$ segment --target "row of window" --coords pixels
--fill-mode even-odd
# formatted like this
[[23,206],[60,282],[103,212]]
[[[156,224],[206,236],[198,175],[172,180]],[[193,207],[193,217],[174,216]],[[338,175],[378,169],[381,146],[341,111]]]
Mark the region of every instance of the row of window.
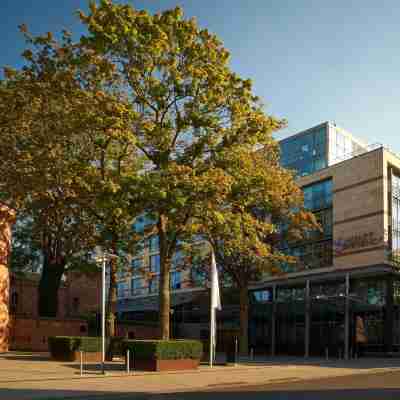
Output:
[[[156,273],[160,272],[160,254],[153,254],[149,256],[149,263],[148,263],[150,271]],[[182,266],[184,263],[184,256],[181,251],[177,251],[172,258],[171,262],[173,268],[178,266]],[[143,263],[144,261],[143,257],[139,257],[132,259],[131,264],[132,270],[137,270],[143,267]]]
[[[380,306],[384,305],[386,300],[387,286],[385,280],[375,280],[367,279],[365,280],[358,280],[350,283],[350,295],[353,300],[354,305],[365,304]],[[339,282],[328,282],[311,284],[310,291],[310,295],[312,299],[331,299],[345,296],[345,283],[341,281]],[[306,294],[305,286],[299,286],[297,287],[287,287],[277,288],[276,293],[276,302],[304,301]],[[269,302],[273,300],[272,288],[268,288],[253,292],[253,300],[258,303]],[[396,288],[399,287],[399,282],[394,282],[394,297],[395,303],[397,303],[396,294]]]
[[312,269],[332,266],[333,254],[332,239],[323,241],[307,243],[299,246],[293,247],[283,250],[285,254],[296,257],[298,261],[296,264],[288,264],[282,265],[282,269],[287,273],[302,269]]
[[[159,289],[159,276],[155,276],[147,280],[140,278],[132,278],[130,284],[130,289],[128,282],[119,282],[117,286],[117,296],[120,298],[126,297],[130,295],[132,296],[146,294],[148,293],[151,294],[157,293]],[[175,290],[180,289],[182,285],[181,272],[179,271],[174,271],[170,273],[170,289]]]

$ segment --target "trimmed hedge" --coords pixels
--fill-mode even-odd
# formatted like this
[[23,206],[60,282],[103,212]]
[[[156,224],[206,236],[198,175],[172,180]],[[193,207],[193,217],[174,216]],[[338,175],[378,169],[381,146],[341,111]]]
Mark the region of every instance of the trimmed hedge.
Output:
[[[73,359],[73,352],[81,351],[89,353],[98,352],[102,352],[102,341],[101,337],[85,337],[63,336],[58,336],[54,337],[49,337],[48,341],[49,345],[49,351],[54,359]],[[112,339],[108,338],[106,344],[107,348],[111,341],[111,352],[116,355],[122,354],[122,342],[123,338],[113,337]]]
[[134,354],[134,359],[143,360],[166,360],[189,359],[201,359],[203,351],[203,347],[202,342],[195,340],[187,340],[184,339],[180,340],[123,340],[122,347],[125,354],[128,349]]

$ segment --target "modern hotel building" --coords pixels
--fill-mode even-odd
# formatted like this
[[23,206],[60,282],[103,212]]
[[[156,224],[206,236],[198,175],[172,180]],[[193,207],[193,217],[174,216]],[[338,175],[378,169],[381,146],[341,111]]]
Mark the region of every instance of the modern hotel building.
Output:
[[[279,275],[269,276],[251,286],[251,313],[249,329],[250,346],[260,352],[271,354],[321,355],[328,351],[331,355],[349,357],[356,346],[356,330],[364,332],[363,348],[371,352],[392,352],[400,347],[400,278],[397,265],[400,258],[400,159],[381,145],[369,146],[334,124],[326,122],[280,141],[282,166],[296,171],[298,183],[304,191],[305,206],[315,214],[323,229],[302,242],[282,244],[282,250],[298,258],[297,265],[287,265]],[[153,273],[153,278],[145,282],[139,273],[120,281],[118,311],[125,316],[137,317],[141,312],[157,311],[159,261],[157,240],[154,236],[144,248],[143,253],[132,259],[133,272],[144,266]],[[207,336],[207,303],[197,277],[189,270],[178,268],[181,256],[178,251],[174,260],[176,267],[171,274],[172,290],[172,307],[181,313],[177,321],[186,327],[196,321],[200,323],[199,336]],[[220,329],[233,329],[238,323],[238,314],[235,306],[222,308]],[[182,334],[188,335],[188,330],[181,329]]]

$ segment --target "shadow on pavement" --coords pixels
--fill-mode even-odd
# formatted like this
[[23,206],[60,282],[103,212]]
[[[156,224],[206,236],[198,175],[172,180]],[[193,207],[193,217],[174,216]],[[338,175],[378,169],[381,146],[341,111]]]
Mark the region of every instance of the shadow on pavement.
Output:
[[1,354],[0,359],[6,360],[23,361],[53,361],[48,353],[35,353],[27,354],[7,353],[2,355]]
[[357,359],[346,360],[333,358],[327,360],[322,358],[278,357],[280,356],[272,358],[256,358],[253,360],[239,360],[238,365],[243,366],[271,366],[269,367],[278,366],[280,367],[285,366],[310,366],[332,368],[366,369],[387,368],[400,368],[400,358],[369,358],[365,357]]
[[344,399],[381,400],[398,399],[400,395],[400,389],[343,389],[313,390],[259,389],[244,388],[244,390],[236,390],[229,388],[225,390],[197,392],[188,392],[164,394],[153,394],[137,392],[126,393],[118,392],[84,391],[86,390],[77,391],[69,390],[58,391],[54,390],[38,390],[0,389],[0,399],[14,400],[53,400],[57,399],[106,400],[196,400],[201,400],[205,399],[210,400],[240,400],[244,399],[253,400],[328,400]]

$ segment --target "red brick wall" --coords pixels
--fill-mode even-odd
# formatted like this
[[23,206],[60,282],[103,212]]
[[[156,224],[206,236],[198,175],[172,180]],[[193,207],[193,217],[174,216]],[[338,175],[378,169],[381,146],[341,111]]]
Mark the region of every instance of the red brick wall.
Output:
[[10,349],[15,350],[48,351],[48,337],[53,336],[87,336],[87,325],[86,321],[73,319],[68,320],[54,319],[39,319],[19,318],[12,317],[10,327]]
[[[69,273],[65,282],[60,287],[58,294],[58,318],[64,318],[80,316],[100,310],[101,298],[101,273],[88,275],[76,273]],[[11,313],[19,316],[33,318],[38,318],[38,287],[40,275],[32,274],[26,277],[11,276],[10,301],[10,307]],[[12,298],[16,293],[18,300],[16,305],[13,305]]]
[[[74,316],[87,314],[99,311],[101,307],[101,273],[86,275],[75,272],[67,274],[65,293],[62,294],[63,298],[62,303],[60,300],[60,305],[64,303],[63,309],[68,311],[68,315]],[[59,311],[61,312],[60,306]]]
[[[99,310],[101,298],[101,275],[97,274],[88,276],[83,274],[69,273],[65,282],[61,285],[58,295],[59,304],[58,309],[58,318],[53,319],[39,318],[38,313],[38,291],[39,275],[33,274],[27,277],[11,276],[10,299],[10,308],[12,319],[11,330],[8,336],[13,350],[48,351],[48,336],[87,336],[87,322],[76,318]],[[13,305],[13,296],[17,295],[17,302]]]

